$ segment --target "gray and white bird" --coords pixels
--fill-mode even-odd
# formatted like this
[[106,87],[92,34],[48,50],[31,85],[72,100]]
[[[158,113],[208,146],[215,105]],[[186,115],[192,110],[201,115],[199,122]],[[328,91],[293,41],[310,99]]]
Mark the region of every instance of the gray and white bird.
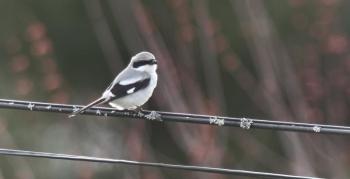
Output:
[[78,114],[83,112],[87,109],[96,105],[107,103],[118,110],[134,110],[139,108],[149,100],[152,95],[154,90],[157,85],[157,80],[158,78],[156,70],[157,70],[157,62],[154,55],[149,52],[144,51],[139,53],[132,57],[130,62],[128,66],[121,72],[120,72],[109,86],[103,93],[101,97],[82,108],[72,113],[69,117],[73,117]]

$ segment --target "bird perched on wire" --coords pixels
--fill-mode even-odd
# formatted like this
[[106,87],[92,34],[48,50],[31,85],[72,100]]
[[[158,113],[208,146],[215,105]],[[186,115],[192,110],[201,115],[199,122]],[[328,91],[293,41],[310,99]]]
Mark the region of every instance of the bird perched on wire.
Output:
[[109,86],[103,93],[101,97],[82,108],[72,113],[69,117],[73,117],[80,113],[82,113],[89,108],[100,104],[107,103],[118,110],[135,110],[140,108],[143,104],[147,102],[152,95],[155,88],[157,84],[158,77],[156,72],[157,68],[157,62],[154,55],[152,53],[144,51],[139,53],[132,57],[130,62],[128,66],[121,72],[120,72]]

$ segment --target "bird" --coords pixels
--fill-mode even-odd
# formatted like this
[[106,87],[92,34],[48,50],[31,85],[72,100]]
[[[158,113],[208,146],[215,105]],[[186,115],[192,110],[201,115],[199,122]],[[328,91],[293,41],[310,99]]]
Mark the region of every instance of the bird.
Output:
[[156,88],[158,79],[157,70],[157,61],[155,57],[151,52],[143,51],[138,53],[131,58],[130,62],[126,68],[120,72],[102,94],[100,98],[99,98],[69,115],[69,118],[73,117],[96,105],[107,103],[114,108],[118,110],[136,110],[141,109],[141,106],[145,104],[149,100],[152,95],[155,88]]

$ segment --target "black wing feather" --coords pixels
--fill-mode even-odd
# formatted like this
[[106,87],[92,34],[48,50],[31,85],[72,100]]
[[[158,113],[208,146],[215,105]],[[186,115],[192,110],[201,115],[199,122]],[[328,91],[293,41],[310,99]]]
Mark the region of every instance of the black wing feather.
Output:
[[146,78],[146,79],[141,80],[134,83],[133,83],[126,85],[122,85],[118,83],[111,87],[110,92],[115,96],[111,100],[123,97],[129,95],[127,92],[129,90],[133,88],[135,88],[136,89],[132,92],[134,93],[145,88],[149,85],[150,81],[150,78]]

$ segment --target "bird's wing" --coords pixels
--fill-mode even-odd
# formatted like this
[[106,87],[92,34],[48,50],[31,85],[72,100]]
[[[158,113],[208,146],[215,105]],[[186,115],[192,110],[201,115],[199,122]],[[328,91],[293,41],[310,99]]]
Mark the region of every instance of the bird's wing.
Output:
[[109,101],[129,95],[145,88],[149,85],[150,81],[150,80],[149,76],[148,78],[144,78],[137,81],[133,81],[132,83],[116,83],[109,88],[108,91],[112,93],[113,96]]
[[104,93],[101,98],[98,99],[89,104],[82,108],[74,112],[69,116],[70,118],[75,116],[80,113],[84,112],[87,109],[93,106],[100,104],[109,102],[114,100],[115,99],[123,97],[129,95],[145,88],[149,85],[150,81],[149,77],[145,78],[136,81],[134,79],[132,83],[111,83],[111,84]]

